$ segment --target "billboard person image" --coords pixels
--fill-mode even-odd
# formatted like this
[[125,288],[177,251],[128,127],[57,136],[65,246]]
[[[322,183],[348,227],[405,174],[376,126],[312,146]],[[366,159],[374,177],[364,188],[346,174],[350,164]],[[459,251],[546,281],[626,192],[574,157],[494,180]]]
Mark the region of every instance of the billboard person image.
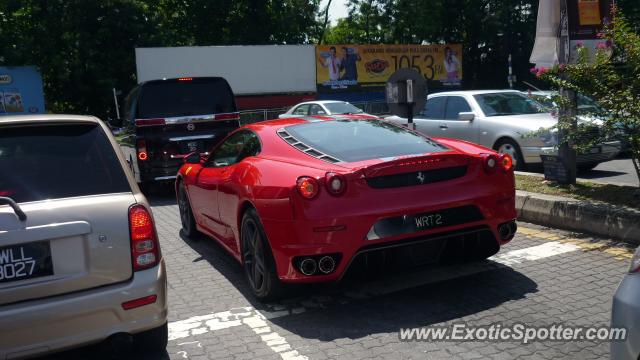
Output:
[[361,57],[357,51],[357,48],[352,48],[342,47],[341,68],[344,72],[340,78],[340,80],[348,80],[357,82],[358,78],[357,62],[361,61]]
[[328,68],[329,80],[331,81],[335,81],[339,80],[340,74],[341,60],[337,57],[336,53],[336,49],[333,45],[330,49],[329,56],[321,57],[320,59],[320,63],[323,67]]

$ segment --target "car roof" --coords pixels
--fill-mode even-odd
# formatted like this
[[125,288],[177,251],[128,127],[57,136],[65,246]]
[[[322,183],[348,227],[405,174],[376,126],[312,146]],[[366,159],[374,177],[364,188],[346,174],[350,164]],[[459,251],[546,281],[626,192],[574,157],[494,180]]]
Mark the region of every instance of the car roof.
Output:
[[98,118],[92,116],[57,114],[45,114],[43,115],[22,115],[0,116],[0,125],[12,124],[43,123],[75,123],[73,122],[82,123],[94,123],[98,124],[101,122]]
[[466,90],[462,91],[451,91],[439,92],[431,94],[429,94],[429,96],[433,96],[438,95],[438,96],[447,95],[479,95],[483,94],[504,93],[520,93],[520,91],[514,90]]
[[338,103],[347,103],[346,101],[332,100],[314,100],[316,101],[311,101],[303,102],[295,105],[314,104],[319,104]]

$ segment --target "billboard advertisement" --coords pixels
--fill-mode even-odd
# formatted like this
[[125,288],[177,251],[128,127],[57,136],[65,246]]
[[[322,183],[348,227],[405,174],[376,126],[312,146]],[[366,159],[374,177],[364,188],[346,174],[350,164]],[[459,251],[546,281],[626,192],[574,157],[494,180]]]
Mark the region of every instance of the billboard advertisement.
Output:
[[22,67],[0,67],[0,116],[5,115],[38,114],[44,113],[45,109],[42,81],[40,74],[36,68],[32,66],[24,66]]
[[135,48],[138,82],[168,78],[218,76],[224,77],[229,83],[235,95],[286,94],[315,92],[315,70],[313,58],[315,53],[313,45],[252,45],[250,46],[205,46],[185,47]]
[[316,45],[316,79],[318,92],[357,91],[372,89],[381,90],[389,77],[399,68],[414,68],[428,80],[431,86],[459,86],[462,79],[462,47],[459,43],[449,45]]

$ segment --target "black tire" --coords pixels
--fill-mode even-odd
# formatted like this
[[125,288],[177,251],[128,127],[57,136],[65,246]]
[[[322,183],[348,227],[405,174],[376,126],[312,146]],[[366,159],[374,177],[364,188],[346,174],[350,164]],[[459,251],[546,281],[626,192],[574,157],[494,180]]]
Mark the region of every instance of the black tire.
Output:
[[508,138],[504,138],[506,139],[501,139],[495,144],[494,149],[495,150],[502,153],[508,153],[512,156],[515,165],[514,169],[518,171],[522,171],[526,170],[526,164],[520,148],[516,141]]
[[242,220],[241,233],[242,255],[242,265],[250,288],[255,297],[260,301],[272,301],[281,297],[283,293],[283,286],[278,277],[272,252],[259,218],[255,209],[251,208],[244,213]]
[[178,191],[177,198],[180,216],[182,227],[181,231],[183,235],[189,238],[194,238],[198,233],[196,226],[195,220],[186,190],[183,183],[181,182],[178,187]]
[[159,327],[139,333],[134,335],[134,344],[135,348],[143,351],[146,353],[151,352],[155,353],[159,353],[165,351],[167,346],[168,340],[168,324],[166,323]]

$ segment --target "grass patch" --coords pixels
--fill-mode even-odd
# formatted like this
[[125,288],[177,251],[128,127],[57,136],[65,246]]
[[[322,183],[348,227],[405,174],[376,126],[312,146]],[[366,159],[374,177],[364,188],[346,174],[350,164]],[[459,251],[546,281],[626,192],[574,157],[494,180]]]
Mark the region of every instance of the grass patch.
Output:
[[551,195],[563,196],[577,199],[629,207],[640,210],[640,189],[635,187],[595,183],[584,181],[580,181],[574,185],[560,185],[554,182],[545,181],[543,177],[516,174],[516,188],[520,190]]

